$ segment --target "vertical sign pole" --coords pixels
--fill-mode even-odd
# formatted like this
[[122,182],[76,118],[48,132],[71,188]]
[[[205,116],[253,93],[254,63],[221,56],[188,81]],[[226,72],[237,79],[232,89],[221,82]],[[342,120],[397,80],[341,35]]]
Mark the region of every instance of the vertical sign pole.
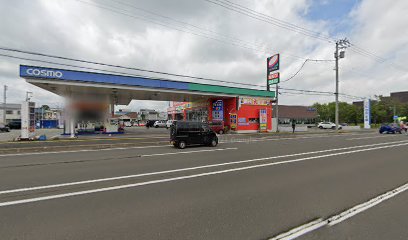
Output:
[[339,62],[338,64],[339,58],[339,44],[337,41],[336,44],[335,60],[336,68],[336,77],[335,102],[335,120],[336,130],[338,133],[339,129],[339,97]]
[[275,109],[276,113],[275,114],[277,127],[276,125],[276,131],[279,132],[279,107],[278,102],[279,94],[278,90],[279,88],[277,83],[276,86],[276,96]]
[[7,94],[6,96],[7,92],[7,85],[4,85],[4,94],[3,98],[4,96],[3,107],[3,123],[4,125],[8,124],[6,122],[6,106]]

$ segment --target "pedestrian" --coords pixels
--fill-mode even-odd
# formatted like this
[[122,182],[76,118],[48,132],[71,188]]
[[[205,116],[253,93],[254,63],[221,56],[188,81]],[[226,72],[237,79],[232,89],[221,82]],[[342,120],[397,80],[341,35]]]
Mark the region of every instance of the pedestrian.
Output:
[[294,133],[295,132],[296,124],[295,120],[292,120],[292,133]]

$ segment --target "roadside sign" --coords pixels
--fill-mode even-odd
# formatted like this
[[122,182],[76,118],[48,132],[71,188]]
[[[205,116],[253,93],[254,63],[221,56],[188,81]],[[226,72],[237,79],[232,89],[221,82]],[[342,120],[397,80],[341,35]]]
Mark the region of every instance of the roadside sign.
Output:
[[268,74],[269,76],[269,73],[275,71],[279,70],[279,58],[280,60],[279,54],[276,54],[272,56],[268,58],[267,57]]
[[371,112],[370,99],[366,99],[365,101],[364,99],[364,128],[366,129],[370,129],[371,127]]
[[395,116],[397,115],[393,116],[393,120],[398,120],[399,116]]
[[237,127],[237,114],[230,114],[230,119],[231,129],[236,129]]
[[268,76],[268,83],[269,85],[278,84],[280,81],[280,73],[278,72],[276,73],[270,73]]
[[272,56],[267,58],[267,90],[270,91],[270,85],[278,84],[280,81],[279,73],[275,73],[280,69],[280,55],[278,54],[276,54]]
[[260,131],[266,131],[267,129],[267,110],[265,109],[260,109],[259,121],[260,127]]

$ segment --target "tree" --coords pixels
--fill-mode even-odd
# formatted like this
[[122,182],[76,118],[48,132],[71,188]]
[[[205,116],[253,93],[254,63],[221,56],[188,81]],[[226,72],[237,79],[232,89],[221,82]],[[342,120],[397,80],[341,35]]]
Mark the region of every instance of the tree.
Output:
[[44,110],[50,110],[50,107],[47,105],[43,105],[40,107]]

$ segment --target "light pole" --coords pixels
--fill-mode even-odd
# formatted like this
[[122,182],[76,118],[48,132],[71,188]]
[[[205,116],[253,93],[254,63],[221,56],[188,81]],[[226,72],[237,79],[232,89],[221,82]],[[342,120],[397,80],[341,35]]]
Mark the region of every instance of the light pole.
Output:
[[337,40],[336,43],[336,48],[334,56],[335,58],[336,81],[335,98],[335,120],[336,130],[338,133],[339,127],[339,78],[339,59],[345,57],[345,52],[343,51],[338,51],[345,49],[350,46],[350,42],[345,38],[346,39]]
[[6,101],[7,97],[6,93],[8,89],[7,85],[4,85],[4,94],[3,98],[4,96],[3,105],[3,124],[6,125]]

